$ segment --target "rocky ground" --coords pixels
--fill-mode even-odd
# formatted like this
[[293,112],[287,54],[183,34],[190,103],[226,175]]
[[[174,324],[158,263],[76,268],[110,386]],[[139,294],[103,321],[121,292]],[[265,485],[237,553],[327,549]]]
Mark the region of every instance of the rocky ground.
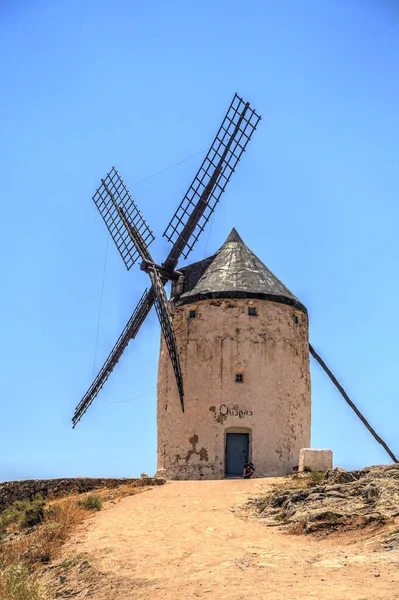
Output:
[[[293,533],[307,533],[335,531],[341,529],[365,528],[370,524],[380,525],[393,524],[399,515],[399,464],[369,467],[359,471],[345,471],[341,469],[335,469],[324,474],[320,473],[306,474],[288,478],[282,484],[278,484],[273,490],[249,501],[248,507],[255,509],[267,525],[283,525]],[[387,547],[399,547],[399,528],[393,530],[386,543]]]

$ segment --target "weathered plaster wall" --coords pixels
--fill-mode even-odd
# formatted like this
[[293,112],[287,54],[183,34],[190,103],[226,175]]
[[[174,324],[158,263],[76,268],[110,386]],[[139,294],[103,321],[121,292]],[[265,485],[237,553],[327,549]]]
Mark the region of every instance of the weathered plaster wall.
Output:
[[[310,383],[307,315],[291,306],[263,300],[233,299],[217,299],[203,301],[175,308],[173,316],[183,373],[185,394],[185,414],[181,412],[174,376],[165,343],[161,342],[158,378],[158,474],[170,478],[194,478],[217,479],[225,476],[225,430],[250,432],[252,456],[258,475],[282,475],[291,471],[298,463],[300,449],[310,445]],[[258,316],[248,316],[248,306],[256,307]],[[235,383],[235,373],[243,373],[244,383]],[[188,312],[196,309],[196,318],[188,319]]]
[[304,448],[300,450],[298,469],[300,472],[305,470],[318,471],[328,471],[333,469],[333,455],[331,450],[327,449],[318,449]]
[[164,480],[152,478],[135,479],[121,478],[123,479],[97,478],[63,478],[61,479],[33,480],[27,480],[13,481],[0,483],[0,512],[17,500],[32,499],[36,494],[40,494],[44,497],[55,497],[62,496],[74,493],[83,493],[97,489],[104,488],[113,488],[128,484],[134,484],[138,486],[144,486],[164,483]]

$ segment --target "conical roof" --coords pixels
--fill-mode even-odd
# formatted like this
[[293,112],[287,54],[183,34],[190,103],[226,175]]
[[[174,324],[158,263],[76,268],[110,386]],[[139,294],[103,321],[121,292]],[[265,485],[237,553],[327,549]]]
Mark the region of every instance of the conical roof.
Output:
[[217,252],[193,288],[181,295],[178,300],[178,304],[185,304],[211,298],[258,298],[293,305],[307,313],[306,309],[295,296],[264,264],[244,243],[234,227],[222,247]]

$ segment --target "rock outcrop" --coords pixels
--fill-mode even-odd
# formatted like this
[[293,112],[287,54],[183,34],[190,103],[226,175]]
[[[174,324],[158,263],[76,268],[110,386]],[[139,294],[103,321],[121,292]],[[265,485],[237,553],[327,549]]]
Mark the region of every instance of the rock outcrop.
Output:
[[293,530],[309,533],[327,528],[334,529],[345,526],[349,527],[366,525],[372,522],[384,522],[399,516],[399,464],[368,467],[358,471],[346,471],[342,469],[334,469],[326,473],[320,482],[312,481],[311,476],[306,479],[290,480],[286,485],[280,486],[268,496],[252,499],[249,504],[257,510],[269,525],[286,524]]

